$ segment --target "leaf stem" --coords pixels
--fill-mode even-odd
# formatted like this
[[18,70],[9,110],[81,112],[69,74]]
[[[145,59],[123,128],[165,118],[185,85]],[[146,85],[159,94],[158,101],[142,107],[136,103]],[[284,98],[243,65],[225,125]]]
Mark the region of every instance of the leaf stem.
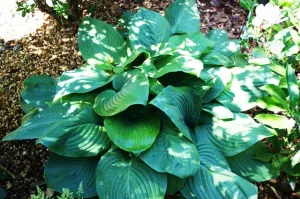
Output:
[[4,171],[10,175],[11,177],[15,179],[16,178],[14,174],[13,174],[9,171],[3,166],[0,164],[0,169],[4,170]]

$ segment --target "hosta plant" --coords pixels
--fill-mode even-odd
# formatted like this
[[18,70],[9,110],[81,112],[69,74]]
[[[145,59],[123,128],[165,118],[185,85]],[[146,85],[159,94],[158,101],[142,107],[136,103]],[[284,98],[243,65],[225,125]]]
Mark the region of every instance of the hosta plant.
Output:
[[261,140],[273,136],[274,132],[242,112],[254,107],[258,98],[264,95],[265,91],[258,89],[266,84],[278,84],[281,76],[275,73],[267,66],[246,65],[243,55],[239,54],[238,41],[229,39],[227,33],[221,30],[211,30],[206,36],[200,32],[200,20],[195,0],[177,0],[168,7],[163,16],[156,12],[142,8],[135,14],[126,11],[118,25],[120,33],[113,27],[102,21],[91,18],[84,18],[79,28],[78,37],[79,49],[86,63],[83,67],[64,73],[57,79],[47,76],[34,76],[25,80],[21,98],[22,106],[26,114],[19,128],[5,137],[3,141],[29,139],[37,139],[37,143],[45,145],[52,153],[45,167],[45,178],[47,186],[61,193],[63,187],[75,193],[80,183],[85,193],[80,195],[85,198],[97,196],[101,198],[159,198],[179,192],[186,198],[257,198],[257,187],[250,182],[264,181],[274,177],[270,171],[270,164],[252,158],[256,153],[267,148]]

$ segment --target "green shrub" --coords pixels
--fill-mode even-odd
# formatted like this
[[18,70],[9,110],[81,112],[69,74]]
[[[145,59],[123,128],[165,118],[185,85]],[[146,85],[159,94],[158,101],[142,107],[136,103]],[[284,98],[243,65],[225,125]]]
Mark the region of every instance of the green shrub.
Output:
[[239,51],[238,41],[229,39],[227,33],[221,30],[212,30],[206,35],[199,32],[201,20],[194,0],[177,0],[168,7],[163,18],[159,13],[142,8],[135,14],[125,13],[119,23],[123,37],[116,29],[106,23],[92,18],[84,18],[79,28],[78,37],[79,49],[87,64],[80,68],[64,73],[57,79],[46,76],[34,76],[25,80],[21,97],[23,110],[27,113],[24,117],[21,127],[5,137],[4,141],[12,140],[35,139],[53,152],[45,166],[45,178],[47,186],[59,192],[66,187],[72,192],[76,192],[78,185],[82,183],[83,190],[82,197],[92,197],[97,195],[101,198],[163,198],[167,194],[173,194],[179,191],[187,198],[257,198],[257,187],[252,183],[267,180],[277,176],[272,175],[269,162],[264,162],[252,158],[258,151],[262,152],[268,149],[260,140],[274,135],[272,131],[242,112],[254,108],[257,99],[266,93],[258,88],[267,84],[278,84],[281,77],[267,66],[258,66],[248,65],[248,61]]

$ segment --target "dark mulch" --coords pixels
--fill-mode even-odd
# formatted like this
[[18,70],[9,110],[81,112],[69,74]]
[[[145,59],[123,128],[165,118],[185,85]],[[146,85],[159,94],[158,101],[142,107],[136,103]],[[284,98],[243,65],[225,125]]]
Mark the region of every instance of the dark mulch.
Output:
[[[54,76],[59,76],[62,72],[82,66],[83,61],[78,52],[76,33],[76,27],[64,29],[55,26],[54,22],[48,18],[46,24],[29,37],[16,41],[5,42],[0,40],[0,113],[1,117],[0,126],[0,139],[19,126],[23,114],[20,107],[19,98],[20,92],[22,88],[22,83],[28,76],[39,74],[48,74]],[[0,142],[0,164],[8,170],[12,175],[6,180],[0,182],[0,186],[5,188],[8,194],[8,199],[24,199],[29,198],[30,194],[35,193],[37,184],[45,191],[46,187],[43,176],[44,165],[49,153],[43,146],[35,144],[33,140],[25,141]],[[246,13],[244,10],[240,9],[238,4],[232,0],[219,1],[215,0],[210,1],[209,0],[198,1],[198,7],[201,13],[202,31],[206,32],[210,29],[215,28],[219,28],[227,30],[231,38],[239,38],[242,28],[245,23]],[[92,8],[94,13],[93,16],[108,22],[115,24],[120,15],[126,10],[135,11],[142,6],[162,13],[171,0],[117,0],[113,1],[105,0],[95,0],[91,1],[85,1],[83,7],[85,11]],[[266,183],[259,186],[260,192],[260,198],[276,198],[276,194],[268,188],[270,183]],[[287,194],[282,192],[280,188],[276,186],[279,196],[291,196],[291,191]],[[7,48],[3,53],[3,47]]]

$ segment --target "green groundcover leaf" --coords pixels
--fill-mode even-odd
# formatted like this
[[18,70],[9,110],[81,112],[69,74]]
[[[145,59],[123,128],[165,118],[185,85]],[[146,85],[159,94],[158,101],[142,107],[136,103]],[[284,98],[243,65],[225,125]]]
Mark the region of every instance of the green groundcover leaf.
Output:
[[259,114],[254,118],[261,123],[273,127],[271,128],[286,129],[292,129],[295,124],[294,120],[288,118],[284,116],[273,114]]
[[171,26],[172,35],[173,34],[177,33],[175,34],[192,33],[199,32],[200,28],[200,16],[195,0],[177,0],[168,7],[165,12],[165,16],[166,18],[169,22]]
[[269,180],[273,178],[274,177],[271,173],[271,164],[267,162],[262,162],[253,158],[256,153],[260,153],[262,148],[261,145],[265,145],[261,142],[258,142],[258,143],[249,148],[243,152],[236,155],[235,156],[227,157],[227,160],[230,166],[232,171],[236,174],[250,181],[255,182],[260,182]]
[[163,124],[162,130],[154,143],[151,148],[144,152],[139,156],[145,163],[158,172],[169,173],[181,178],[185,178],[191,176],[195,174],[200,164],[198,153],[196,147],[193,143],[183,136],[170,120],[170,122]]
[[24,88],[21,93],[22,100],[28,105],[34,107],[43,108],[47,107],[47,102],[52,102],[53,99],[55,94],[57,82],[55,79],[47,75],[40,75],[38,76],[32,76],[26,79],[23,84],[24,84]]
[[30,139],[40,138],[46,134],[49,130],[51,126],[59,122],[66,120],[74,115],[75,115],[83,108],[83,104],[79,103],[70,103],[66,102],[68,103],[56,104],[55,104],[43,110],[39,113],[33,117],[27,122],[23,124],[17,129],[3,138],[3,141],[15,140]]
[[176,126],[187,138],[191,139],[191,133],[188,125],[195,125],[200,117],[201,106],[202,104],[201,99],[198,93],[191,88],[187,87],[178,87],[168,86],[158,95],[153,99],[150,103],[158,108],[166,114],[172,121]]
[[59,122],[51,127],[48,131],[43,137],[38,140],[38,142],[44,145],[49,149],[57,154],[69,157],[80,157],[95,156],[110,146],[111,142],[108,137],[102,124],[103,123],[102,119],[94,112],[92,106],[85,108],[74,116],[65,121]]
[[281,101],[276,98],[277,97],[269,96],[263,96],[262,98],[258,99],[256,103],[257,103],[257,105],[261,108],[266,109],[275,113],[282,112],[282,111],[286,111],[285,107],[282,105]]
[[79,187],[81,184],[84,191],[80,196],[86,198],[92,197],[97,195],[96,188],[96,170],[97,164],[99,160],[99,157],[73,158],[65,157],[57,155],[52,153],[47,162],[45,168],[44,173],[46,182],[48,187],[53,189],[56,191],[61,193],[63,189],[69,189],[69,191],[74,193],[75,198]]
[[153,170],[145,164],[135,157],[129,157],[121,152],[122,151],[116,150],[118,151],[110,151],[105,154],[101,159],[98,164],[96,174],[97,174],[96,181],[97,191],[100,198],[134,198],[138,199],[140,198],[163,199],[166,191],[167,185],[167,178],[166,174],[159,173]]
[[251,117],[245,114],[239,113],[235,113],[233,120],[224,121],[222,120],[218,120],[214,121],[213,125],[208,125],[196,126],[195,130],[196,136],[200,138],[197,140],[206,139],[219,149],[226,156],[233,156],[245,150],[257,142],[265,138],[273,136],[272,132],[264,126],[255,122]]
[[98,114],[102,116],[111,116],[121,112],[128,108],[129,106],[138,104],[145,105],[147,104],[149,92],[149,83],[148,79],[145,74],[140,71],[141,70],[135,69],[137,70],[133,70],[126,72],[120,73],[115,76],[113,80],[113,86],[115,90],[106,90],[98,95],[95,100],[94,110]]
[[286,69],[286,74],[288,86],[289,93],[290,99],[290,105],[291,109],[297,109],[300,104],[300,98],[299,89],[297,83],[297,79],[295,73],[295,69],[289,64],[287,64]]
[[60,76],[55,97],[54,101],[55,100],[58,99],[66,95],[74,93],[86,93],[93,90],[103,86],[111,82],[112,78],[110,75],[103,70],[96,66],[85,66],[74,70],[65,72]]
[[167,20],[162,16],[158,13],[144,8],[140,8],[136,14],[135,14],[130,23],[129,30],[129,38],[133,49],[136,49],[143,48],[151,50],[151,46],[159,43],[166,42],[169,38],[171,35],[171,28]]
[[85,17],[82,21],[79,27],[78,36],[78,43],[80,52],[82,56],[88,63],[92,65],[103,64],[119,63],[121,58],[125,56],[124,46],[125,48],[125,42],[122,36],[113,27],[106,23],[97,19]]
[[241,198],[246,199],[253,198],[257,198],[257,187],[246,180],[231,172],[226,160],[222,154],[215,147],[210,144],[200,141],[197,147],[201,162],[200,166],[196,174],[192,177],[188,178],[181,191],[181,192],[185,198],[213,198],[224,199]]
[[154,142],[160,130],[160,120],[156,117],[149,114],[130,114],[123,113],[110,117],[106,117],[104,121],[105,128],[109,137],[115,145],[124,150],[135,153],[139,153],[149,148]]

